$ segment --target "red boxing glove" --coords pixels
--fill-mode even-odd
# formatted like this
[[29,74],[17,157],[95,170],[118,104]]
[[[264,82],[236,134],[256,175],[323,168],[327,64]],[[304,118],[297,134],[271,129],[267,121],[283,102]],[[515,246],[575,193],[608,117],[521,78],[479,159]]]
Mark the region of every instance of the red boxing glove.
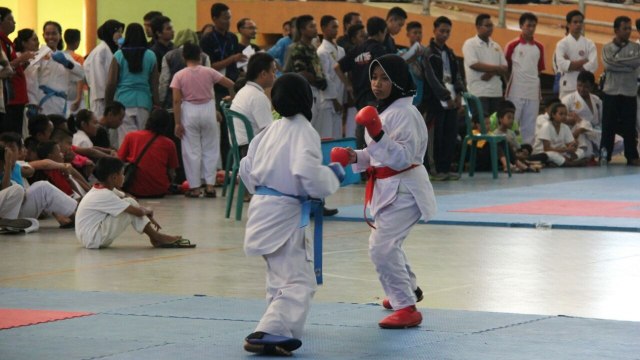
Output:
[[371,106],[367,106],[363,108],[356,114],[355,119],[356,123],[364,126],[371,137],[375,138],[379,135],[382,130],[382,124],[377,111],[375,107]]
[[340,163],[343,167],[346,167],[350,162],[350,155],[347,149],[342,147],[333,147],[330,153],[330,156],[331,162],[336,162]]

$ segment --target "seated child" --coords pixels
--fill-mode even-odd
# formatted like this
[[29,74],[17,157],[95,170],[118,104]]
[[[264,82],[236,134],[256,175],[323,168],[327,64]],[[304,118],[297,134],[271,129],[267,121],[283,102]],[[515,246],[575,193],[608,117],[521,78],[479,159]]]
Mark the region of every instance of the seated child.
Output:
[[550,106],[549,113],[550,121],[544,124],[536,136],[533,152],[534,155],[544,153],[548,156],[548,162],[557,166],[581,166],[586,164],[585,161],[578,159],[576,152],[578,145],[573,136],[569,127],[565,124],[567,113],[567,109],[565,105],[561,103],[556,103]]
[[89,249],[107,248],[130,224],[139,233],[145,233],[154,247],[165,248],[192,248],[196,246],[180,236],[171,236],[159,232],[161,227],[153,218],[153,213],[151,209],[140,206],[133,198],[128,197],[116,188],[122,186],[124,179],[124,163],[117,158],[105,157],[98,161],[94,174],[99,182],[84,196],[79,205],[76,217],[76,236],[83,245]]
[[85,179],[89,179],[93,173],[96,164],[90,159],[75,152],[72,143],[72,136],[67,132],[60,131],[53,134],[51,139],[56,142],[60,147],[63,157],[65,163],[70,163],[73,167],[75,169],[82,174]]
[[0,178],[5,179],[4,173],[11,171],[10,179],[12,183],[21,186],[25,194],[19,208],[18,216],[22,218],[30,218],[37,219],[43,214],[52,214],[58,221],[62,227],[66,228],[73,227],[73,220],[77,206],[77,202],[48,182],[44,181],[37,181],[27,187],[22,177],[21,170],[21,166],[17,163],[18,153],[13,147],[2,143],[0,146]]
[[[539,168],[530,166],[529,164],[519,159],[519,154],[529,152],[525,149],[522,149],[517,139],[517,136],[512,129],[514,121],[514,117],[515,109],[511,108],[501,108],[497,113],[499,124],[498,128],[492,132],[496,135],[504,135],[508,144],[510,164],[512,172],[538,172]],[[506,156],[501,152],[502,148],[499,148],[500,154],[500,162],[505,172],[507,171]]]
[[59,164],[65,165],[65,169],[50,169],[42,170],[44,177],[55,186],[66,194],[77,200],[81,198],[91,188],[84,179],[70,164],[64,164],[64,159],[59,145],[54,141],[49,140],[39,144],[37,150],[38,156],[41,160],[48,159]]
[[117,154],[111,149],[98,147],[94,145],[90,138],[96,136],[98,128],[98,122],[97,118],[90,110],[82,109],[75,116],[75,123],[76,131],[73,137],[72,143],[73,147],[73,151],[79,154],[90,158],[94,160],[108,156],[117,157]]

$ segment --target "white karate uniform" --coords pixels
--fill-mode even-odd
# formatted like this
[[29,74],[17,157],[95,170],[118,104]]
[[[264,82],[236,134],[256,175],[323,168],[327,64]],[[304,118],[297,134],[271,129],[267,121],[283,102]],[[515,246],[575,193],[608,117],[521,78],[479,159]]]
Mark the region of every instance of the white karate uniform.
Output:
[[105,92],[108,74],[110,65],[113,59],[113,54],[108,46],[105,42],[101,42],[90,52],[85,61],[84,66],[86,80],[89,87],[90,110],[99,117],[104,114],[105,106]]
[[412,226],[422,219],[427,221],[433,217],[437,211],[435,197],[426,169],[422,164],[428,141],[427,129],[424,120],[416,107],[412,105],[412,97],[405,97],[397,100],[380,114],[385,134],[378,143],[373,141],[367,132],[365,136],[367,147],[363,150],[357,150],[357,163],[352,165],[354,172],[362,172],[371,166],[378,167],[389,167],[397,171],[405,169],[416,163],[417,167],[388,178],[376,180],[372,198],[369,208],[375,222],[376,229],[372,230],[369,240],[370,257],[376,268],[383,288],[394,309],[400,309],[416,304],[414,291],[417,287],[415,274],[411,270],[405,253],[401,247]]
[[[262,256],[267,263],[266,296],[268,307],[256,329],[270,334],[300,338],[316,286],[313,264],[313,246],[300,227],[301,207],[299,200],[286,196],[254,195],[250,204],[244,242],[245,253],[249,256]],[[240,162],[240,175],[249,192],[255,193],[257,186],[266,186],[288,195],[324,198],[338,190],[339,183],[332,170],[322,164],[322,157],[320,137],[305,117],[300,114],[275,121],[250,142],[247,156]]]
[[139,205],[133,198],[125,197],[125,194],[116,189],[110,190],[106,188],[99,188],[93,187],[83,198],[78,207],[75,230],[77,239],[87,248],[90,249],[107,248],[130,224],[138,233],[143,233],[145,228],[150,221],[148,217],[144,216],[140,217],[124,212],[131,205],[138,207]]
[[17,219],[20,211],[21,205],[23,201],[25,193],[25,189],[18,184],[12,184],[12,185],[0,191],[0,218],[9,219]]
[[557,67],[557,71],[561,73],[559,92],[560,99],[575,91],[577,86],[577,78],[580,71],[578,70],[569,71],[570,62],[587,58],[589,61],[583,65],[584,70],[594,73],[598,69],[597,50],[595,44],[584,36],[581,36],[576,40],[570,33],[557,43],[554,55],[554,63]]
[[184,166],[185,175],[189,184],[190,188],[196,188],[201,186],[203,178],[205,184],[214,185],[216,174],[218,161],[220,157],[220,140],[219,131],[215,115],[216,113],[214,100],[203,104],[196,104],[183,101],[181,106],[182,114],[182,124],[185,130],[181,143],[182,155]]
[[29,186],[26,191],[26,195],[19,212],[19,218],[38,218],[43,212],[50,213],[55,213],[69,218],[75,212],[78,202],[57,188],[47,181],[37,181]]
[[[66,95],[69,82],[76,82],[83,79],[84,75],[83,67],[79,64],[68,54],[64,54],[66,58],[74,64],[74,68],[70,70],[52,59],[43,59],[33,65],[33,69],[35,76],[32,80],[32,86],[36,92],[37,96],[35,104],[41,106],[41,113],[46,115],[53,114],[61,115],[66,117],[69,109],[65,109],[68,97]],[[45,92],[39,87],[46,86],[51,89],[58,92],[64,93],[66,97],[55,96],[46,97]]]
[[573,135],[569,127],[565,123],[560,124],[560,130],[557,132],[551,120],[543,125],[538,134],[534,144],[532,154],[538,154],[543,153],[547,154],[549,161],[561,167],[566,161],[565,154],[554,151],[545,151],[544,148],[543,140],[546,140],[550,142],[550,146],[554,148],[566,146],[565,145],[574,141]]
[[[582,120],[577,126],[590,130],[582,135],[585,139],[577,139],[581,147],[586,138],[590,146],[589,150],[585,156],[594,155],[599,155],[599,151],[601,138],[602,111],[603,107],[601,99],[594,94],[590,94],[592,109],[590,109],[585,100],[575,91],[560,99],[566,107],[568,112],[575,112]],[[613,155],[622,153],[624,150],[624,140],[620,135],[616,134],[614,140]]]
[[344,103],[344,85],[335,72],[334,67],[340,59],[345,56],[345,49],[326,40],[323,40],[317,52],[327,84],[327,88],[320,92],[320,99],[318,119],[311,123],[319,133],[322,138],[331,138],[338,139],[342,138],[342,112],[336,112],[333,104],[333,100],[337,100],[342,106]]

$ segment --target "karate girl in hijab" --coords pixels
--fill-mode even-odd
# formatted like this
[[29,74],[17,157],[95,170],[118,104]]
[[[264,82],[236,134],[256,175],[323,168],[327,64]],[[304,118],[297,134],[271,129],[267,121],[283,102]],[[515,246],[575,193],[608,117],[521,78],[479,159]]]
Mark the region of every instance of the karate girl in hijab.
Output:
[[247,156],[240,162],[240,175],[249,192],[254,194],[249,207],[244,244],[245,253],[249,256],[262,256],[267,264],[266,288],[268,308],[253,333],[246,337],[244,348],[250,352],[275,355],[289,355],[302,344],[300,338],[316,286],[313,264],[313,246],[305,235],[305,228],[309,221],[309,198],[324,198],[337,191],[344,176],[342,165],[335,163],[323,167],[320,137],[310,123],[313,100],[310,85],[302,76],[291,72],[277,79],[272,89],[272,102],[275,110],[284,117],[274,122],[256,136],[250,143]]
[[43,35],[46,45],[53,52],[34,65],[32,70],[34,75],[33,82],[33,86],[39,90],[37,98],[37,105],[40,109],[40,113],[46,115],[56,114],[67,117],[69,110],[67,107],[67,90],[69,82],[76,82],[83,79],[84,73],[82,66],[72,59],[71,55],[63,53],[62,28],[58,22],[48,21],[43,25]]
[[90,110],[100,118],[104,113],[105,107],[105,92],[109,68],[113,58],[113,54],[119,49],[117,44],[122,35],[125,25],[119,21],[113,20],[108,20],[98,28],[97,33],[98,37],[101,41],[89,54],[85,61],[84,66],[87,83],[90,89]]
[[386,295],[382,306],[396,311],[380,321],[379,326],[383,328],[404,328],[418,326],[423,319],[415,304],[423,298],[402,246],[412,227],[421,219],[428,220],[436,214],[436,204],[434,193],[426,169],[422,164],[428,141],[427,128],[421,115],[412,102],[413,85],[407,64],[398,55],[384,55],[371,63],[369,71],[372,91],[378,102],[377,108],[368,106],[360,110],[356,116],[356,121],[367,129],[365,149],[355,151],[349,148],[333,148],[330,160],[339,162],[344,166],[351,163],[355,172],[367,171],[370,177],[366,187],[365,202],[374,220],[369,240],[369,252]]

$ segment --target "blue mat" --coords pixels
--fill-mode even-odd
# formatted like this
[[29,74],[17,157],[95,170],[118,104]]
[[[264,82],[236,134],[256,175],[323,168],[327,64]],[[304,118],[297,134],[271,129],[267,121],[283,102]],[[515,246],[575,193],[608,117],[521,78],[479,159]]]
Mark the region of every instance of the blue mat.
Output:
[[[481,213],[457,212],[461,210],[480,207],[513,204],[542,199],[596,200],[617,201],[640,201],[640,174],[634,175],[614,176],[603,178],[530,186],[526,187],[474,192],[454,195],[437,196],[438,213],[428,224],[487,226],[510,227],[569,229],[640,232],[640,221],[636,218],[610,217],[587,217],[573,216]],[[326,218],[327,221],[355,221],[362,222],[363,206],[359,204],[339,208],[339,213],[335,216]]]
[[[62,307],[79,311],[98,311],[96,315],[4,330],[0,331],[0,356],[3,360],[22,359],[223,359],[255,358],[242,350],[243,338],[254,329],[265,308],[264,300],[220,298],[214,297],[145,295],[99,292],[75,292],[11,289],[0,289],[0,308],[58,309]],[[637,359],[640,352],[640,323],[551,316],[426,309],[421,309],[425,320],[420,327],[404,330],[381,330],[376,322],[389,313],[380,306],[372,304],[314,303],[306,325],[303,346],[295,354],[295,358],[322,359],[539,359]]]

